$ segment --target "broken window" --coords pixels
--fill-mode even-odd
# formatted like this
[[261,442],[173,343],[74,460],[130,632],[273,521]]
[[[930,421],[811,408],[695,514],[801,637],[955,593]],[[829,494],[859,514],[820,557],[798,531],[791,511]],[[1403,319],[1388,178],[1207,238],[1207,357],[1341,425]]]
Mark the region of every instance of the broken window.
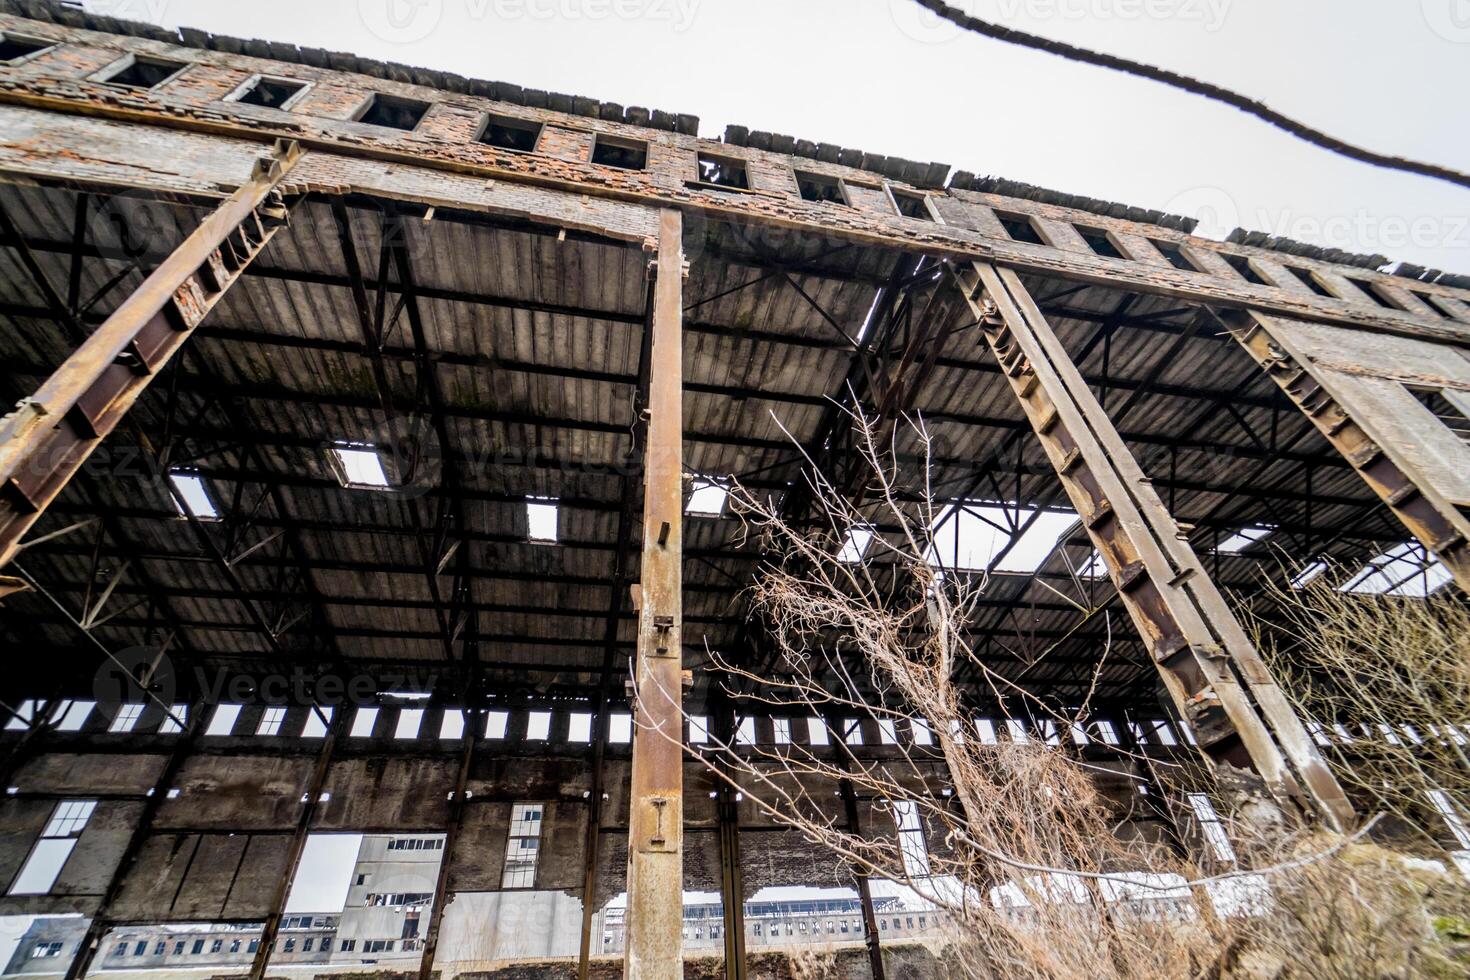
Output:
[[692,516],[718,517],[723,514],[728,495],[727,488],[709,477],[694,477],[692,481],[692,490],[685,508],[685,513]]
[[1184,271],[1198,272],[1203,271],[1184,248],[1177,243],[1161,240],[1149,239],[1150,242],[1174,268]]
[[502,889],[534,888],[541,836],[543,809],[541,804],[513,804],[501,885]]
[[34,700],[25,700],[12,710],[11,716],[4,725],[4,730],[11,731],[24,730],[30,727],[35,720],[38,709],[38,702]]
[[710,739],[707,716],[690,714],[688,718],[688,743],[692,745],[697,744],[707,744]]
[[931,874],[930,862],[922,824],[917,805],[912,801],[893,801],[892,806],[904,869],[910,879],[926,878]]
[[417,100],[380,94],[374,94],[356,116],[357,121],[377,126],[405,131],[413,131],[430,108],[429,103]]
[[505,739],[507,730],[509,717],[507,712],[502,710],[486,712],[486,737],[490,739]]
[[350,737],[357,738],[366,738],[372,736],[378,717],[379,709],[375,707],[361,707],[356,710],[349,732]]
[[1218,860],[1232,863],[1237,859],[1223,822],[1206,794],[1188,794],[1187,799],[1201,830],[1202,835]]
[[807,201],[835,203],[845,205],[849,204],[842,181],[834,177],[797,170],[794,174],[801,197]]
[[1337,590],[1350,593],[1387,595],[1422,598],[1432,593],[1452,580],[1452,576],[1443,563],[1434,558],[1416,541],[1407,541],[1393,547],[1368,561],[1369,562]]
[[143,57],[131,55],[115,66],[105,71],[103,75],[97,76],[93,80],[144,90],[154,88],[171,79],[188,67],[187,63],[152,57]]
[[232,734],[240,713],[242,706],[238,704],[220,703],[216,708],[204,733],[208,736],[227,736]]
[[1077,225],[1075,229],[1091,251],[1100,256],[1121,259],[1126,257],[1121,249],[1115,242],[1110,233],[1103,229]]
[[192,516],[200,520],[217,520],[219,516],[218,510],[210,495],[202,477],[196,472],[180,470],[170,471],[169,478],[173,491],[172,495],[176,509],[181,516]]
[[325,737],[328,726],[333,716],[334,707],[315,707],[309,711],[300,736],[306,738],[318,738]]
[[644,170],[647,163],[647,144],[641,141],[625,139],[597,134],[594,139],[591,157],[591,162],[599,165],[632,170]]
[[90,716],[96,702],[64,699],[57,703],[50,715],[50,721],[57,731],[70,732],[80,731]]
[[506,116],[489,115],[478,141],[503,149],[525,153],[533,152],[537,146],[543,127],[538,123]]
[[935,567],[967,571],[1033,573],[1042,565],[1061,539],[1077,522],[1076,513],[1063,509],[1039,512],[1034,508],[1019,507],[1009,503],[1003,505],[962,500],[943,509],[936,521],[929,559]]
[[749,189],[749,185],[746,168],[744,161],[701,153],[698,157],[698,179],[700,183],[724,188],[741,189]]
[[306,83],[289,79],[261,76],[257,76],[248,81],[229,97],[228,101],[276,109],[284,109],[303,95],[308,87]]
[[822,718],[807,718],[808,742],[813,746],[825,746],[830,744],[830,739],[826,723]]
[[851,718],[853,719],[846,719],[843,723],[843,740],[846,745],[852,746],[863,745],[864,741],[861,725],[859,719]]
[[934,221],[934,215],[930,212],[927,199],[927,195],[903,190],[890,186],[889,191],[895,207],[899,214],[908,218],[927,221]]
[[1320,296],[1331,298],[1334,296],[1318,278],[1315,273],[1304,268],[1292,266],[1285,266],[1291,273],[1314,293]]
[[1217,545],[1217,551],[1227,554],[1235,554],[1240,553],[1253,544],[1264,539],[1272,533],[1274,526],[1263,525],[1245,527],[1234,533]]
[[1470,392],[1431,386],[1406,386],[1411,394],[1441,422],[1453,432],[1463,441],[1470,445]]
[[1257,272],[1251,260],[1246,256],[1226,254],[1221,254],[1225,261],[1230,266],[1243,278],[1250,283],[1260,285],[1269,285],[1266,279]]
[[12,64],[55,46],[57,42],[50,41],[13,34],[9,32],[0,32],[0,61]]
[[870,526],[858,525],[850,529],[837,556],[838,561],[845,563],[856,563],[862,561],[875,535]]
[[1452,836],[1461,849],[1470,849],[1470,829],[1460,811],[1448,793],[1439,789],[1434,789],[1427,792],[1428,797],[1436,810],[1444,820]]
[[8,891],[12,895],[48,894],[96,807],[96,800],[65,800],[56,805],[48,822]]
[[414,739],[418,737],[424,712],[423,708],[400,708],[395,728],[394,737],[398,739]]
[[183,731],[183,724],[187,724],[188,716],[188,704],[173,704],[168,714],[164,717],[158,730],[160,734],[175,734]]
[[555,498],[539,497],[528,497],[526,501],[526,510],[529,540],[536,543],[556,543],[558,539],[558,508]]
[[339,481],[345,487],[357,489],[382,489],[391,486],[379,452],[372,445],[359,443],[342,443],[332,448],[332,456]]
[[626,744],[632,741],[632,715],[624,712],[614,712],[609,715],[609,724],[608,737],[610,742],[618,744]]
[[1015,241],[1040,245],[1046,244],[1030,217],[1025,215],[1000,211],[995,211],[995,215],[1008,237]]
[[446,709],[441,718],[439,733],[439,739],[459,739],[463,737],[465,725],[465,716],[463,710],[457,709]]
[[591,741],[591,737],[593,714],[585,712],[579,712],[568,715],[568,742],[587,743]]
[[545,741],[549,737],[551,721],[551,713],[543,711],[533,711],[528,714],[527,721],[526,739],[533,741]]

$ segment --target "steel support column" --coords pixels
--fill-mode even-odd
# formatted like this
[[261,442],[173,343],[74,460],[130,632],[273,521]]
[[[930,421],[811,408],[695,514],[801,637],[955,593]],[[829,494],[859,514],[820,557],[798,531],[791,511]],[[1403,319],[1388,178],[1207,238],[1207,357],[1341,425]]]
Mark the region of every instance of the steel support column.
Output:
[[[716,786],[716,813],[718,825],[721,867],[721,886],[724,940],[724,973],[727,980],[747,980],[744,908],[744,891],[737,792],[734,786],[734,776],[728,757],[722,752],[715,757],[714,765],[719,774]],[[721,688],[711,694],[715,699],[713,715],[715,739],[722,745],[734,745],[736,734],[735,713],[729,697]]]
[[975,261],[958,278],[995,356],[1110,575],[1181,716],[1190,724],[1200,748],[1208,759],[1253,765],[1276,799],[1314,808],[1329,825],[1344,831],[1355,822],[1352,807],[1254,647],[1016,273]]
[[1435,489],[1393,441],[1375,436],[1371,420],[1355,416],[1339,395],[1331,378],[1293,344],[1288,330],[1281,329],[1273,318],[1256,311],[1210,311],[1213,316],[1308,418],[1416,539],[1449,569],[1461,589],[1470,594],[1470,518]]
[[635,729],[632,754],[627,917],[624,976],[629,980],[680,980],[682,976],[682,695],[682,285],[684,273],[681,214],[671,209],[661,210],[657,257],[649,266],[655,277],[643,520],[643,537],[635,682]]
[[[868,877],[855,867],[854,884],[859,894],[864,928],[864,938],[872,980],[886,980],[886,972],[882,958],[880,932]],[[856,796],[850,779],[842,778],[839,782],[839,790],[843,803],[848,833],[855,835],[861,834]],[[845,740],[842,736],[840,727],[830,726],[834,739],[840,739],[845,753]],[[840,766],[846,772],[850,764],[844,754],[840,760]]]
[[289,213],[277,187],[303,154],[296,143],[279,142],[270,156],[259,159],[249,180],[225,200],[70,356],[31,397],[0,421],[0,569],[16,555],[21,539],[97,446],[108,436],[147,386],[284,223]]

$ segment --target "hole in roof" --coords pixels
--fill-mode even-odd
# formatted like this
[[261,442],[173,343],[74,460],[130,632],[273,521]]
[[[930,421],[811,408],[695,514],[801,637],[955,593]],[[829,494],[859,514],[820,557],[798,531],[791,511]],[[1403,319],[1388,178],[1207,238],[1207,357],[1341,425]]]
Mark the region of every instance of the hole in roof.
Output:
[[687,515],[717,517],[723,514],[728,494],[727,488],[708,477],[694,477],[692,485],[692,490],[685,509]]
[[1303,268],[1292,266],[1285,266],[1291,273],[1314,293],[1320,296],[1332,298],[1332,294],[1323,284],[1312,271]]
[[13,62],[55,46],[55,42],[15,35],[8,32],[0,33],[0,62]]
[[857,525],[850,529],[837,556],[839,561],[845,563],[856,563],[862,561],[875,535],[874,531],[869,526]]
[[542,129],[541,124],[511,117],[492,115],[487,117],[486,124],[479,137],[479,141],[499,148],[519,152],[533,152],[536,146]]
[[1100,554],[1097,550],[1093,550],[1081,567],[1077,569],[1076,573],[1079,577],[1091,579],[1103,579],[1107,577],[1108,571],[1105,563]]
[[1413,295],[1423,302],[1435,315],[1445,318],[1454,318],[1454,314],[1450,310],[1448,306],[1444,303],[1443,298],[1428,293],[1413,291]]
[[933,566],[968,571],[990,571],[1008,573],[1034,573],[1052,552],[1063,535],[1077,523],[1077,515],[1070,510],[1041,511],[1037,509],[970,501],[947,506],[936,519],[929,561]]
[[1296,572],[1288,581],[1292,589],[1303,589],[1329,569],[1326,561],[1316,560],[1309,563]]
[[171,496],[176,509],[181,516],[192,516],[201,520],[215,520],[219,518],[219,512],[209,493],[202,477],[196,473],[185,471],[172,471],[168,476],[174,492]]
[[558,539],[558,507],[554,498],[530,497],[526,502],[527,523],[529,540],[540,543],[555,543]]
[[386,128],[408,131],[415,129],[430,107],[428,102],[381,94],[375,94],[357,117],[357,121]]
[[1217,550],[1222,553],[1231,554],[1240,553],[1253,544],[1262,540],[1274,531],[1274,526],[1248,526],[1232,534],[1217,545]]
[[1247,257],[1238,255],[1223,254],[1224,261],[1233,268],[1242,278],[1251,283],[1259,285],[1269,285],[1266,279],[1261,276]]
[[1390,301],[1379,290],[1376,283],[1366,279],[1347,277],[1349,282],[1368,297],[1372,302],[1381,307],[1389,309],[1399,309],[1396,305]]
[[927,221],[934,221],[933,215],[930,213],[925,195],[889,187],[896,208],[899,214],[905,217]]
[[344,487],[376,489],[388,488],[390,484],[381,457],[375,447],[365,444],[342,444],[332,448],[339,479]]
[[157,58],[132,57],[131,62],[99,80],[109,83],[140,89],[151,89],[163,83],[186,67],[186,63]]
[[699,154],[698,159],[698,178],[701,183],[721,187],[748,190],[749,186],[745,162],[740,160],[704,154]]
[[848,203],[841,181],[837,178],[797,170],[794,175],[801,197],[807,201],[834,203],[846,205]]
[[639,170],[645,169],[647,161],[647,144],[641,141],[598,135],[594,139],[591,161],[594,164],[622,169]]
[[1184,271],[1196,272],[1201,271],[1181,245],[1168,241],[1153,239],[1148,239],[1155,247],[1174,268]]
[[1033,222],[1029,216],[996,210],[995,214],[1006,234],[1015,241],[1041,245],[1045,243]]
[[1406,597],[1425,597],[1452,581],[1453,576],[1442,562],[1434,558],[1416,541],[1405,541],[1371,559],[1337,590],[1346,593],[1384,595]]
[[[1462,392],[1437,387],[1421,386],[1407,386],[1411,394],[1442,423],[1466,443],[1470,445],[1470,406],[1470,391]],[[1459,400],[1458,404],[1450,399]]]
[[269,108],[280,109],[306,89],[306,83],[287,79],[261,77],[255,80],[236,97],[237,102]]
[[1092,252],[1103,257],[1116,258],[1125,258],[1124,254],[1113,241],[1111,237],[1105,230],[1078,225],[1074,227]]

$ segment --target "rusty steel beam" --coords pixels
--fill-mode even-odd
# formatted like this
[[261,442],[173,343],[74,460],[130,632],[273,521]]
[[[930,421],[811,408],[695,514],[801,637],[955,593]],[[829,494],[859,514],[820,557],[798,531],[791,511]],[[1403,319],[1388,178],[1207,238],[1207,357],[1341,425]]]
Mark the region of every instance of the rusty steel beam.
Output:
[[228,197],[68,358],[37,391],[0,422],[0,569],[16,555],[21,539],[92,452],[117,425],[137,398],[287,219],[288,210],[277,188],[303,154],[295,143],[278,143],[270,156],[258,159],[249,180]]
[[683,780],[682,655],[682,288],[685,266],[682,250],[682,220],[678,211],[661,210],[657,257],[651,265],[655,274],[643,518],[643,545],[638,607],[639,619],[634,684],[636,696],[630,803],[627,920],[624,976],[629,980],[680,980],[683,976],[682,941]]
[[1401,446],[1375,435],[1373,421],[1354,414],[1340,395],[1333,380],[1292,343],[1289,330],[1280,328],[1286,322],[1255,311],[1209,311],[1212,316],[1240,344],[1351,466],[1409,532],[1450,570],[1460,588],[1470,594],[1470,517],[1443,496],[1422,475]]
[[[716,811],[719,831],[724,959],[725,980],[747,980],[748,973],[746,960],[743,869],[739,828],[738,794],[735,788],[734,772],[730,760],[723,752],[715,756],[714,765],[720,776],[716,786]],[[735,745],[736,733],[735,711],[731,699],[723,688],[718,688],[710,693],[714,702],[711,712],[717,741],[723,745]]]
[[1315,811],[1332,827],[1345,831],[1356,819],[1352,808],[1310,737],[1188,543],[1015,272],[976,261],[960,272],[959,283],[982,326],[983,334],[1101,557],[1182,718],[1187,720],[1205,757],[1214,761],[1253,765],[1277,800]]

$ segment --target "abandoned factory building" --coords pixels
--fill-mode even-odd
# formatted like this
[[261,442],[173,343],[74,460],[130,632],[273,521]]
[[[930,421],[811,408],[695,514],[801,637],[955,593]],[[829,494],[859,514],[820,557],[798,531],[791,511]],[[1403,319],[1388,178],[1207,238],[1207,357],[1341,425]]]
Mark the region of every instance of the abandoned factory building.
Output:
[[[0,868],[13,974],[159,969],[302,977],[345,969],[450,976],[525,959],[559,963],[567,976],[638,958],[641,977],[699,951],[739,978],[758,946],[849,943],[862,969],[940,928],[938,910],[867,879],[761,807],[700,753],[842,752],[860,761],[908,756],[917,792],[946,793],[946,771],[929,726],[793,714],[728,688],[712,661],[779,673],[746,593],[769,554],[733,510],[734,486],[764,495],[793,523],[811,516],[810,475],[854,489],[853,413],[924,422],[930,483],[956,502],[939,537],[957,574],[988,573],[971,639],[993,674],[1049,704],[1093,707],[1071,732],[997,702],[994,686],[968,677],[969,738],[1038,741],[1087,756],[1112,792],[1133,794],[1142,756],[1227,762],[1340,828],[1354,811],[1321,759],[1323,733],[1295,715],[1224,596],[1336,574],[1344,589],[1411,596],[1470,587],[1470,281],[1241,231],[1222,242],[1195,236],[1191,220],[740,126],[702,137],[696,118],[282,45],[113,21],[55,3],[0,1],[0,535],[0,646],[5,652]],[[889,806],[837,784],[823,796],[833,821],[877,837],[916,832]],[[313,861],[336,841],[343,889],[312,908]],[[1157,835],[1175,812],[1161,803],[1130,811],[1137,835]],[[893,425],[897,465],[923,466],[915,427]],[[841,545],[859,560],[885,527],[853,527]]]

